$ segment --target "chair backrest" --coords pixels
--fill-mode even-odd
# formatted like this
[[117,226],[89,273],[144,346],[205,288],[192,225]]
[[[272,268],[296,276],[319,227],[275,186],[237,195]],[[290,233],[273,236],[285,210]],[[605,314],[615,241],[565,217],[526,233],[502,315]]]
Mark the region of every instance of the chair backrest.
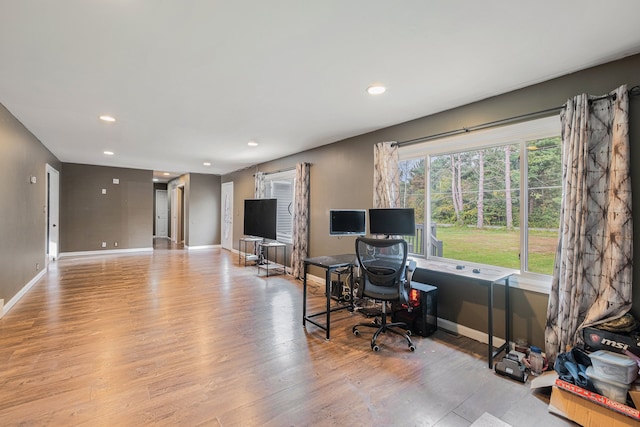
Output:
[[405,269],[407,258],[407,242],[403,239],[375,239],[364,237],[357,237],[355,244],[356,256],[363,275],[363,295],[369,297],[382,300],[399,300],[404,303],[409,299],[405,286]]

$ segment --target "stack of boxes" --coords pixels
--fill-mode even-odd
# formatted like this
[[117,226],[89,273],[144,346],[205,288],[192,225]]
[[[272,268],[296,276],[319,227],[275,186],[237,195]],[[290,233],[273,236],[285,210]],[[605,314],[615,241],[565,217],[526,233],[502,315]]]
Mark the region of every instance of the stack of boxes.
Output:
[[636,380],[639,368],[637,362],[628,356],[604,350],[599,350],[589,355],[592,365],[585,370],[587,375],[594,385],[599,394],[621,403],[626,403],[627,399],[627,395],[632,383]]

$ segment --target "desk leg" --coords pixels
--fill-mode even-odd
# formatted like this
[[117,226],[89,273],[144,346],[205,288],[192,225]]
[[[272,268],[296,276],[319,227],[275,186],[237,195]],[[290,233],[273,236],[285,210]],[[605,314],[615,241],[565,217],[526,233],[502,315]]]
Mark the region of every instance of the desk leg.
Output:
[[307,298],[307,277],[308,265],[305,261],[304,265],[303,278],[303,327],[306,327],[306,320]]
[[509,351],[511,336],[511,320],[510,297],[510,291],[509,276],[505,280],[505,337],[506,343],[505,356]]
[[326,339],[329,340],[330,338],[330,317],[331,309],[330,311],[331,301],[331,269],[326,269],[325,280],[325,285],[326,289],[325,293],[326,297]]
[[354,295],[353,291],[354,287],[353,266],[354,265],[349,265],[350,271],[350,284],[349,282],[350,290],[350,311],[354,313],[355,308],[354,299]]
[[488,285],[488,365],[489,369],[493,369],[493,282]]

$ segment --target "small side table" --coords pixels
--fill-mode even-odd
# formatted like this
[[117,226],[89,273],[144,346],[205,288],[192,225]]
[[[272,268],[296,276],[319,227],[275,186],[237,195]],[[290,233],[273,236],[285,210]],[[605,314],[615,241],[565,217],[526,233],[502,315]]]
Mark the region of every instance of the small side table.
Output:
[[[239,255],[239,264],[242,264],[242,260],[244,257],[244,266],[246,267],[248,262],[259,262],[259,244],[263,242],[263,238],[255,237],[243,237],[239,239],[238,251]],[[253,246],[253,253],[247,253],[247,244],[252,242]]]
[[[266,276],[269,276],[271,270],[272,275],[274,271],[276,271],[281,274],[286,274],[286,267],[285,263],[286,257],[286,244],[278,242],[259,242],[258,247],[263,256],[262,263],[258,262],[258,274],[260,274],[260,269],[264,268],[266,272]],[[277,261],[278,257],[278,252],[281,247],[284,252],[283,258],[283,262],[281,267],[270,267],[271,262],[269,256],[269,252],[273,249],[275,255],[274,260]]]

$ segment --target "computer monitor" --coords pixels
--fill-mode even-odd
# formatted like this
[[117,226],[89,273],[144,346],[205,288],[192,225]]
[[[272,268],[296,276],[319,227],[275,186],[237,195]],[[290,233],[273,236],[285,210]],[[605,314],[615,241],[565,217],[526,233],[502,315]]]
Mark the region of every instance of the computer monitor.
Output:
[[329,231],[330,235],[366,235],[366,212],[364,209],[360,210],[348,209],[340,210],[342,209],[330,209],[330,216]]
[[375,208],[369,210],[369,216],[370,234],[387,235],[397,235],[401,236],[408,235],[415,235],[415,217],[413,208]]

